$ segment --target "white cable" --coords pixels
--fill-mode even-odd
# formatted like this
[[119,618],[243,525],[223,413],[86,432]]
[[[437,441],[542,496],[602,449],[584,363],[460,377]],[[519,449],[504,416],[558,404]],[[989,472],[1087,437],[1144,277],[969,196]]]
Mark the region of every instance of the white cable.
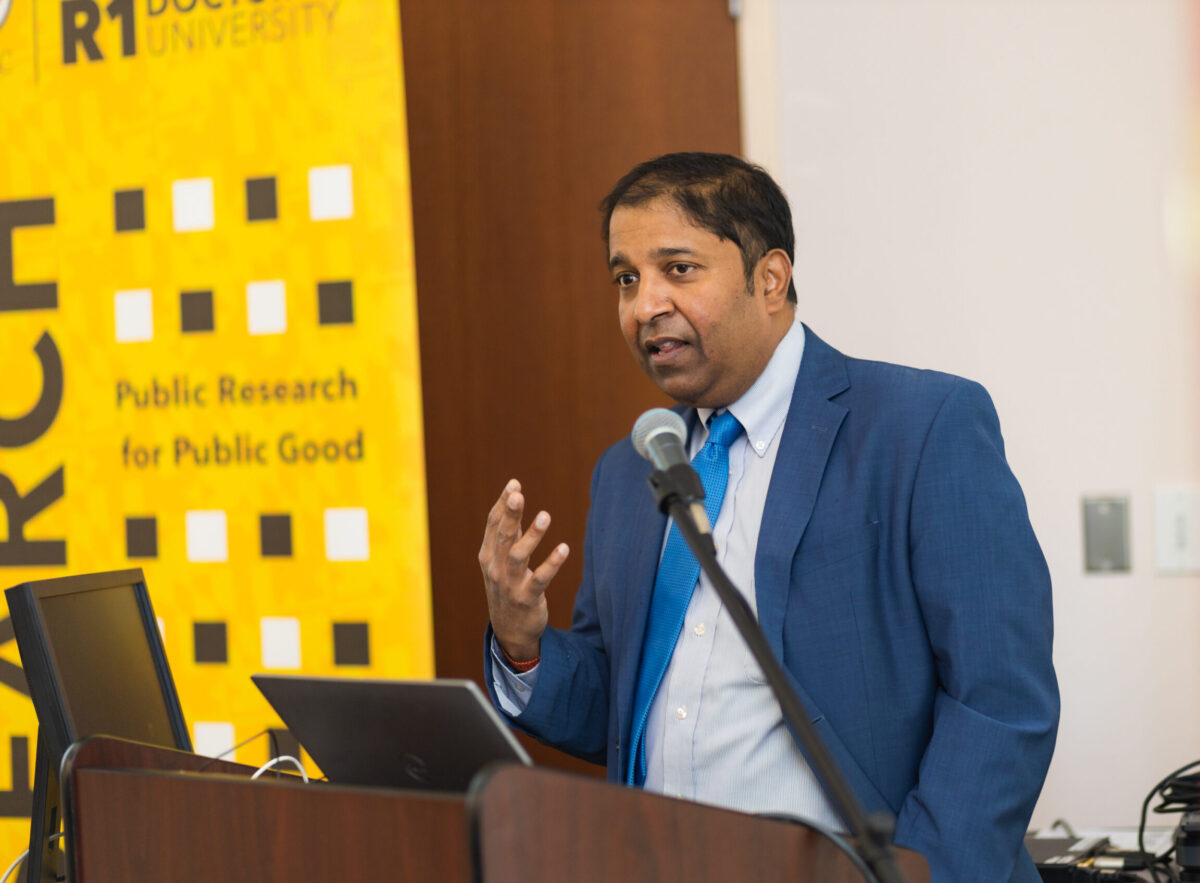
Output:
[[[300,761],[292,756],[284,755],[272,759],[258,769],[251,777],[252,780],[258,779],[264,773],[280,763],[285,762],[289,762],[298,769],[305,783],[309,783],[309,777],[304,767]],[[3,879],[0,879],[0,883],[4,883]]]
[[8,868],[0,879],[0,883],[6,883],[11,874],[16,870],[28,854],[28,850],[26,848]]
[[[0,878],[0,883],[5,883],[14,871],[18,868],[21,863],[28,855],[28,848],[17,857],[15,861],[11,864]],[[58,833],[49,838],[50,843],[54,842],[62,837],[63,833]]]

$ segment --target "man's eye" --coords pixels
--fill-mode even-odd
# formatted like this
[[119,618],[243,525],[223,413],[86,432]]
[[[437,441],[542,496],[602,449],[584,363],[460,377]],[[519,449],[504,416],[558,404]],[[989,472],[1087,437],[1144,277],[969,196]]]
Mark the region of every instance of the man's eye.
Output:
[[623,288],[633,284],[637,281],[636,275],[631,273],[620,273],[614,279],[614,284]]
[[696,269],[694,265],[683,263],[678,263],[670,265],[669,270],[670,275],[677,276],[686,275]]

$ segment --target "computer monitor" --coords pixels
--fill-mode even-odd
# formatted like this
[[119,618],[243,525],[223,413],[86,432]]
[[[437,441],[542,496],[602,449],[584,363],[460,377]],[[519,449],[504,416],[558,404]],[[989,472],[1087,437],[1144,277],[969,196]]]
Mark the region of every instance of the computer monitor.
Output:
[[142,571],[134,569],[57,578],[25,583],[5,590],[12,625],[39,725],[29,857],[26,867],[26,881],[53,879],[45,865],[53,855],[47,840],[59,827],[57,776],[62,757],[74,742],[96,735],[113,736],[191,752],[191,744]]

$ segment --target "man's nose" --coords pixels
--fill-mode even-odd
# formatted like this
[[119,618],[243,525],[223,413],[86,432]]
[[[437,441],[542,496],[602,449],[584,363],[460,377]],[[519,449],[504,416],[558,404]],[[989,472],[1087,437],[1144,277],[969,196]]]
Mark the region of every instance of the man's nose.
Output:
[[669,285],[665,280],[652,278],[648,279],[643,278],[638,287],[635,306],[635,316],[640,324],[649,324],[659,317],[666,315],[673,311],[674,307]]

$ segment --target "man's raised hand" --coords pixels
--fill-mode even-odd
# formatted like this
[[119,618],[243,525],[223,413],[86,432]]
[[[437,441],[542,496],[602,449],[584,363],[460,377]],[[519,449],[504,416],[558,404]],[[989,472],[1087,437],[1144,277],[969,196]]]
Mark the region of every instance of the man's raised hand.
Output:
[[539,657],[541,637],[548,624],[548,611],[545,595],[546,589],[567,558],[569,551],[567,544],[559,544],[535,570],[530,569],[530,560],[551,523],[548,512],[540,511],[524,533],[521,526],[525,502],[518,480],[512,479],[489,512],[479,556],[493,632],[501,647],[510,658],[521,662]]

